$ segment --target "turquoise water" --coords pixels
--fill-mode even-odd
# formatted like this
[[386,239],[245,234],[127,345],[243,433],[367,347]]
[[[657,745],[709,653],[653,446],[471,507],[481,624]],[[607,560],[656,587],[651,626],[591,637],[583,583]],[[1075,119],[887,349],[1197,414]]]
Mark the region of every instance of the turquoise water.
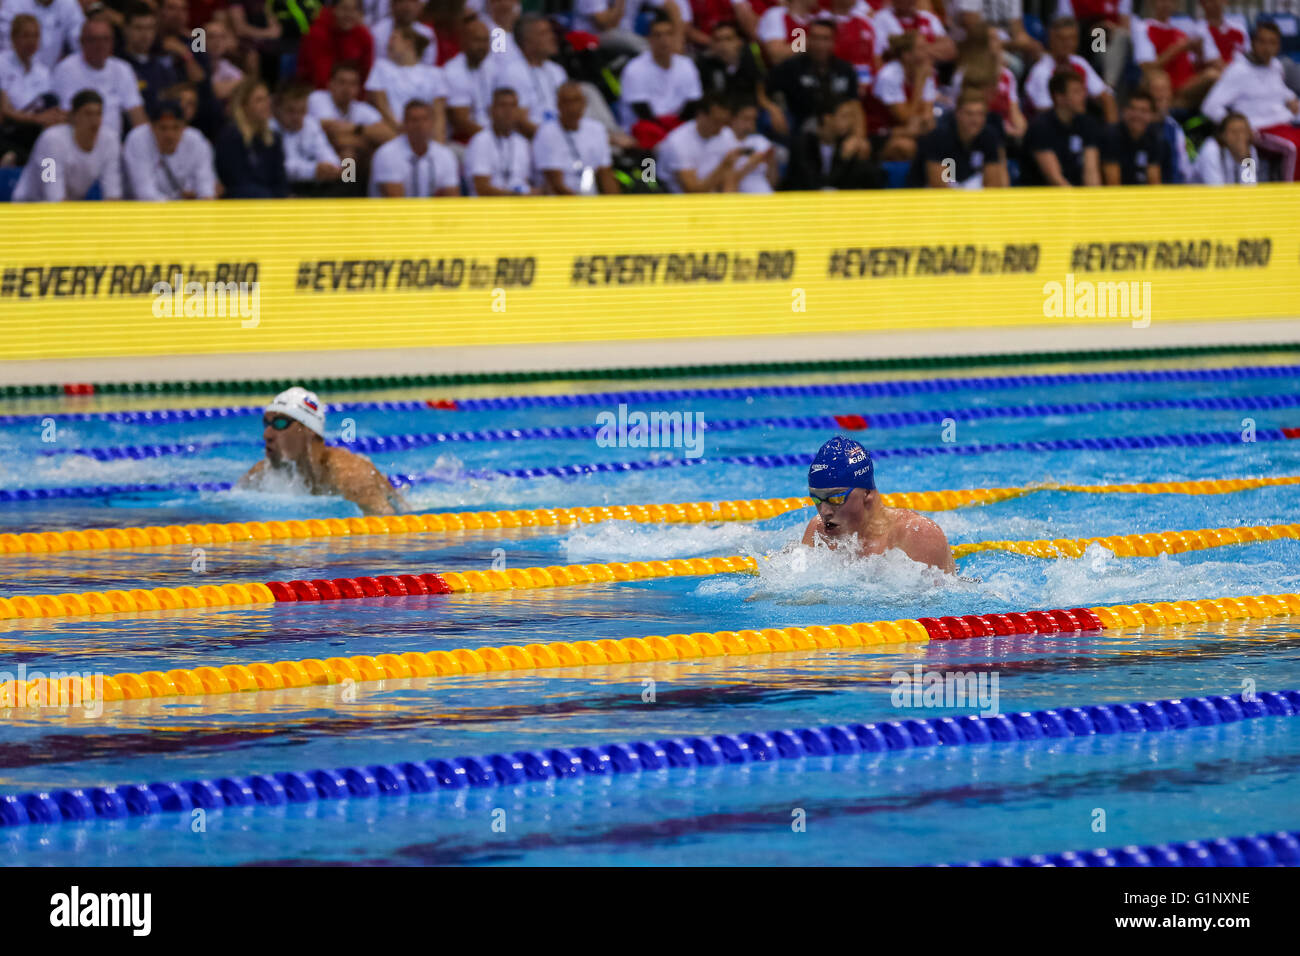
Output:
[[[211,811],[201,833],[186,816],[0,829],[0,860],[10,864],[232,864],[300,861],[517,864],[913,864],[1234,835],[1297,826],[1294,793],[1300,781],[1300,720],[1273,717],[1186,731],[809,759],[304,806]],[[971,708],[898,709],[891,700],[891,675],[900,670],[996,674],[1000,712],[1195,695],[1300,687],[1298,628],[1280,618],[1159,630],[1032,636],[900,647],[362,684],[352,700],[340,687],[108,704],[102,714],[0,712],[0,793],[200,778],[682,736],[974,712]],[[827,553],[762,560],[759,575],[669,579],[527,591],[0,623],[0,669],[124,671],[541,642],[1300,591],[1300,541],[1271,541],[1156,558],[1117,559],[1098,549],[1078,560],[1049,561],[991,551],[959,562],[967,581],[943,580],[893,554],[852,562]],[[190,547],[0,557],[4,595],[375,574],[737,554],[772,555],[800,535],[810,509],[763,522],[668,526],[608,522],[586,527],[208,546],[198,575]],[[373,455],[384,472],[438,472],[445,479],[410,489],[415,510],[668,502],[801,494],[804,469],[715,464],[573,478],[463,478],[461,471],[673,456],[681,450],[603,447],[591,439],[461,443]],[[40,419],[0,427],[0,488],[235,479],[258,455],[256,418],[157,425],[59,421],[56,442],[42,442]],[[1119,482],[1300,474],[1300,441],[1136,451],[1024,452],[881,459],[876,476],[883,491],[1023,485],[1034,481]],[[954,543],[1294,522],[1300,485],[1209,496],[1039,493],[992,505],[932,514]],[[1150,398],[1293,394],[1300,381],[1273,379],[1209,384],[1147,383],[967,391],[869,401],[822,398],[685,399],[639,407],[721,419]],[[272,492],[170,492],[4,505],[2,531],[355,515],[346,501],[304,497],[288,487]],[[1161,410],[959,423],[956,443],[1241,430],[1246,416],[1260,429],[1300,425],[1300,411]],[[595,423],[596,407],[481,412],[351,412],[358,435]],[[768,428],[705,434],[704,456],[812,452],[829,431]],[[113,463],[46,451],[87,446],[246,440],[193,454]],[[938,424],[856,434],[879,448],[943,444]],[[0,410],[40,415],[78,405],[9,401]]]

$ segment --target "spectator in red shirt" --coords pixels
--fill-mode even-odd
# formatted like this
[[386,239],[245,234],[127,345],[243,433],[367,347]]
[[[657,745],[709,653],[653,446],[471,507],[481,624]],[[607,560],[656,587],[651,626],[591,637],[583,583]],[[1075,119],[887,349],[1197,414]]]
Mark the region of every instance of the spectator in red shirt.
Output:
[[698,47],[708,47],[716,27],[721,23],[734,21],[735,15],[731,0],[690,0],[693,22],[686,24],[686,35],[689,44]]
[[878,146],[876,153],[882,161],[900,161],[914,159],[918,140],[935,126],[934,104],[938,94],[935,82],[935,63],[931,56],[931,46],[920,42],[917,32],[910,30],[890,37],[883,65],[876,79],[868,105],[867,112],[873,147]]
[[772,6],[759,18],[756,29],[763,53],[768,63],[774,67],[803,49],[795,49],[799,40],[806,44],[808,26],[817,15],[816,0],[787,0],[787,5]]
[[1205,55],[1219,61],[1221,66],[1225,66],[1232,61],[1236,54],[1249,48],[1246,23],[1238,14],[1228,18],[1224,13],[1225,0],[1201,0],[1200,4],[1204,15],[1203,19],[1197,21],[1197,27],[1205,43]]
[[1133,45],[1134,59],[1139,65],[1153,63],[1168,73],[1174,91],[1176,105],[1187,110],[1195,109],[1222,72],[1218,65],[1206,65],[1217,59],[1217,50],[1206,56],[1203,37],[1197,33],[1190,36],[1170,23],[1169,18],[1176,12],[1177,0],[1152,0],[1152,15],[1150,19],[1136,21],[1133,25]]
[[360,0],[339,0],[334,6],[323,9],[302,41],[298,57],[298,76],[313,84],[318,90],[328,86],[334,65],[346,61],[355,62],[361,70],[363,86],[374,60],[373,40],[369,31],[362,20],[362,8]]
[[860,91],[869,89],[879,65],[876,49],[876,33],[870,17],[864,14],[866,8],[861,0],[830,0],[827,17],[835,23],[836,31],[834,54],[854,67],[858,75]]

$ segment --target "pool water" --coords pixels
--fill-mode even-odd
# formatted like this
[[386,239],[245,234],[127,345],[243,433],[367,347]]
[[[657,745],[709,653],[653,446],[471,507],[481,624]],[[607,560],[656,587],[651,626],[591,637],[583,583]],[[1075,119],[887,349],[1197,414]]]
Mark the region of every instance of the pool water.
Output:
[[[0,860],[12,865],[350,863],[419,864],[925,864],[1247,834],[1297,827],[1294,793],[1300,782],[1300,720],[1270,717],[1167,732],[947,747],[657,771],[395,797],[213,810],[197,830],[189,814],[0,828]],[[893,554],[851,561],[829,551],[785,552],[813,512],[809,508],[763,521],[664,525],[613,521],[576,527],[304,539],[205,546],[199,572],[191,546],[0,556],[1,594],[14,595],[742,554],[759,556],[759,574],[672,578],[527,590],[0,622],[0,670],[141,671],[284,660],[881,620],[1300,591],[1300,541],[1281,539],[1156,557],[1118,558],[1096,546],[1080,559],[1049,560],[992,550],[959,560],[960,579],[945,578]],[[63,710],[0,710],[0,793],[233,776],[688,736],[977,713],[978,707],[899,708],[892,698],[896,672],[974,672],[996,679],[998,712],[1300,688],[1300,626],[1283,616],[1256,620],[405,680],[241,694],[104,703],[102,715]],[[568,464],[682,459],[684,448],[609,447],[591,437],[444,442],[370,455],[383,472],[421,477],[404,492],[413,511],[729,500],[802,494],[806,467],[745,464],[718,458],[813,452],[833,429],[769,425],[704,433],[699,464],[572,476],[504,477],[494,471]],[[867,446],[884,449],[1117,436],[1260,432],[1299,424],[1300,367],[1291,375],[1208,382],[1149,381],[968,389],[877,398],[756,394],[643,401],[630,410],[701,413],[704,421],[1205,397],[1253,399],[1246,409],[1142,409],[965,420],[853,432]],[[68,420],[60,413],[202,404],[109,397],[0,403],[0,413],[24,416],[0,426],[0,489],[234,481],[260,454],[256,416],[161,423]],[[1097,484],[1300,475],[1300,441],[1229,441],[1188,447],[993,451],[881,457],[875,472],[882,492],[1007,487],[1046,481]],[[1294,522],[1300,485],[1206,495],[1039,492],[992,504],[930,513],[953,543],[1108,535]],[[0,532],[356,515],[349,503],[278,488],[260,491],[152,491],[4,504]],[[358,436],[593,424],[606,406],[330,412],[331,439],[348,417]],[[198,442],[191,453],[100,461],[69,449]],[[345,396],[346,400],[457,397],[404,391]],[[767,382],[860,381],[866,376],[788,376]],[[1284,366],[1300,358],[1292,352],[1259,359]]]

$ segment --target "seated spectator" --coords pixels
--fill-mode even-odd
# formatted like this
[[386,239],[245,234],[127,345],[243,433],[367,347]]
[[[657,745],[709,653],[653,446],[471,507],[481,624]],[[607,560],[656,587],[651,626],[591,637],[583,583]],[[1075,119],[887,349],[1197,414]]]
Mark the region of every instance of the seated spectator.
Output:
[[532,165],[531,147],[527,139],[517,132],[518,98],[514,90],[507,87],[499,87],[494,90],[490,112],[490,126],[479,131],[468,143],[464,156],[465,175],[470,187],[470,194],[478,196],[497,196],[536,193],[530,182]]
[[429,40],[409,25],[399,27],[389,34],[387,56],[377,60],[368,82],[367,98],[392,128],[400,128],[407,100],[418,100],[430,105],[434,112],[434,140],[445,142],[447,135],[446,109],[447,105],[447,89],[440,69],[426,64],[421,59]]
[[1253,185],[1264,180],[1264,169],[1257,150],[1252,143],[1252,131],[1248,120],[1240,114],[1229,113],[1215,135],[1207,138],[1202,144],[1194,166],[1194,182],[1210,185]]
[[1151,95],[1155,111],[1155,116],[1152,124],[1161,143],[1161,184],[1178,184],[1192,182],[1192,171],[1185,134],[1180,124],[1170,114],[1173,101],[1172,86],[1168,75],[1164,70],[1151,66],[1143,69],[1143,81],[1140,88]]
[[697,59],[697,68],[700,74],[702,91],[720,95],[728,101],[737,102],[746,99],[755,100],[773,133],[783,138],[788,132],[785,114],[766,95],[759,68],[750,47],[742,41],[738,25],[733,20],[721,20],[714,25],[709,40],[709,50]]
[[535,14],[525,14],[517,20],[515,29],[521,56],[502,70],[502,82],[518,91],[520,103],[519,133],[532,140],[542,122],[553,120],[557,117],[557,95],[559,87],[567,81],[568,77],[563,68],[551,59],[559,50],[554,28],[548,20]]
[[[1128,60],[1132,23],[1132,0],[1057,0],[1056,17],[1076,20],[1076,45],[1071,51],[1086,59],[1089,65],[1101,71],[1108,86],[1113,89],[1119,82]],[[1108,117],[1107,122],[1115,122],[1115,117]],[[1094,33],[1098,28],[1103,33],[1099,36]]]
[[753,101],[737,103],[733,111],[730,127],[739,149],[738,157],[732,167],[732,173],[723,184],[723,191],[756,194],[772,193],[779,175],[777,149],[773,143],[757,131],[758,107]]
[[219,134],[216,144],[216,164],[218,175],[224,187],[224,198],[247,199],[283,198],[288,195],[288,185],[285,169],[285,160],[281,138],[271,125],[271,96],[265,84],[255,77],[248,77],[232,95],[230,105],[231,120]]
[[1163,142],[1153,124],[1155,113],[1154,101],[1149,93],[1140,91],[1132,94],[1124,108],[1122,122],[1111,125],[1103,134],[1100,153],[1103,182],[1106,186],[1129,185],[1160,185]]
[[213,97],[223,105],[244,78],[244,71],[234,62],[239,52],[235,36],[223,20],[215,19],[208,22],[204,27],[208,65],[209,86]]
[[787,190],[863,189],[884,187],[884,178],[880,168],[870,161],[871,150],[867,139],[855,131],[860,115],[857,100],[849,98],[838,101],[826,101],[814,112],[818,114],[815,127],[806,129],[796,138],[781,189]]
[[113,36],[111,27],[103,20],[87,20],[82,28],[80,52],[69,55],[56,66],[52,73],[52,84],[63,108],[70,109],[72,100],[81,90],[92,89],[100,95],[103,109],[102,135],[121,141],[122,117],[126,112],[130,126],[135,127],[147,121],[136,77],[130,66],[122,60],[112,56]]
[[702,96],[700,75],[693,61],[673,51],[677,38],[672,21],[660,11],[650,27],[649,49],[630,60],[620,76],[622,116],[624,124],[644,149],[652,149],[672,130],[691,115],[696,103]]
[[671,25],[674,37],[673,50],[681,49],[686,25],[692,15],[689,0],[574,0],[573,28],[600,37],[600,46],[613,52],[622,51],[640,55],[650,47],[647,38],[636,33],[636,22],[642,7],[646,5],[658,8]]
[[174,67],[170,56],[159,55],[154,52],[157,35],[157,21],[153,9],[142,2],[133,2],[128,6],[124,15],[123,43],[120,51],[121,57],[134,71],[145,108],[147,113],[157,103],[162,90],[173,85],[182,78]]
[[389,38],[396,28],[409,27],[425,38],[426,42],[423,46],[419,62],[430,67],[437,66],[437,45],[434,30],[418,19],[423,6],[422,0],[391,0],[391,15],[383,18],[370,27],[377,59],[386,58],[389,47]]
[[1169,19],[1177,10],[1177,0],[1150,0],[1153,15],[1148,19],[1136,19],[1132,25],[1132,36],[1134,59],[1140,65],[1151,63],[1168,73],[1173,87],[1176,103],[1180,108],[1194,110],[1221,73],[1221,68],[1213,64],[1217,57],[1217,49],[1205,52],[1203,38],[1198,34],[1189,35],[1171,24]]
[[275,115],[271,123],[280,135],[285,159],[286,176],[291,192],[301,195],[320,195],[324,187],[331,187],[342,182],[342,160],[332,146],[319,121],[308,114],[308,98],[312,91],[310,85],[302,81],[292,81],[283,88],[275,98]]
[[1016,80],[1010,69],[1002,65],[1001,56],[1002,41],[999,32],[982,22],[971,27],[961,45],[958,66],[953,76],[952,87],[959,95],[964,86],[975,86],[987,91],[989,113],[999,122],[1006,137],[1013,140],[1022,138],[1027,128],[1027,121],[1020,107]]
[[1,0],[0,5],[0,50],[6,49],[5,44],[11,38],[13,21],[20,15],[32,16],[38,21],[40,28],[40,44],[34,59],[51,71],[66,56],[78,51],[81,33],[86,17],[78,0]]
[[934,105],[938,95],[934,80],[935,66],[930,57],[930,47],[921,43],[915,31],[892,35],[886,54],[886,61],[876,78],[868,104],[869,131],[881,161],[912,160],[916,153],[917,140],[935,127]]
[[1010,185],[1003,136],[999,123],[991,121],[986,90],[978,86],[966,85],[958,97],[956,109],[939,120],[935,128],[919,140],[912,178],[913,184],[934,188],[980,189],[986,187],[1005,187]]
[[1029,65],[1037,61],[1044,53],[1042,45],[1026,31],[1023,20],[1023,0],[958,0],[959,15],[958,22],[968,35],[977,24],[984,23],[1000,38],[1005,35],[1004,43],[1010,60],[1013,74],[1022,76]]
[[196,83],[188,81],[182,81],[163,91],[162,96],[163,100],[173,100],[181,105],[182,117],[187,126],[192,126],[200,108],[199,95]]
[[[280,79],[280,62],[284,29],[281,19],[268,0],[230,0],[226,6],[237,49],[246,57],[244,61],[249,71],[261,76],[269,83],[278,83]],[[299,39],[290,47],[295,50]]]
[[1021,174],[1024,185],[1075,186],[1093,186],[1101,184],[1099,149],[1101,134],[1096,123],[1086,112],[1087,93],[1083,81],[1075,71],[1067,67],[1056,72],[1048,82],[1054,108],[1036,116],[1030,121],[1025,140],[1025,152],[1028,159]]
[[917,9],[917,0],[891,0],[890,5],[881,9],[874,18],[877,55],[883,58],[891,37],[913,31],[919,35],[918,46],[921,53],[934,63],[949,63],[956,59],[956,46],[952,38],[948,36],[940,20],[934,13]]
[[123,178],[128,198],[144,201],[157,201],[187,199],[213,199],[216,195],[216,180],[212,147],[201,133],[185,124],[183,107],[176,101],[161,100],[149,110],[150,124],[135,128],[127,135],[122,148]]
[[98,182],[102,197],[111,201],[122,197],[120,147],[118,138],[103,132],[103,99],[96,90],[88,89],[79,92],[72,97],[69,122],[49,127],[38,136],[11,198],[16,202],[52,202],[84,199],[93,185]]
[[561,83],[557,96],[558,116],[540,123],[533,140],[534,164],[541,175],[546,192],[559,195],[617,194],[620,190],[612,171],[612,160],[609,132],[602,124],[583,115],[586,109],[586,96],[580,84],[574,81]]
[[67,116],[59,106],[49,70],[37,57],[40,44],[40,22],[30,14],[18,14],[12,21],[10,28],[11,48],[0,54],[0,166],[23,165],[37,137],[46,129],[65,121]]
[[403,116],[403,133],[375,151],[370,179],[370,195],[389,198],[420,198],[458,196],[462,193],[456,157],[450,148],[434,141],[434,111],[429,104],[416,99],[406,101]]
[[1224,14],[1225,0],[1199,0],[1204,17],[1196,22],[1197,31],[1202,39],[1204,57],[1210,62],[1217,62],[1220,69],[1232,61],[1238,53],[1248,50],[1248,27],[1244,18],[1238,14]]
[[656,149],[656,177],[666,191],[678,193],[720,192],[740,156],[740,149],[729,126],[732,114],[729,104],[716,94],[706,94],[701,99],[693,120],[681,123],[659,143]]
[[449,118],[454,137],[459,141],[466,142],[490,123],[489,115],[493,92],[501,79],[497,62],[490,58],[490,35],[487,27],[481,20],[471,19],[464,24],[461,37],[461,52],[445,64],[444,70]]
[[[186,81],[203,85],[208,80],[207,53],[193,51],[194,39],[189,21],[189,6],[186,0],[163,0],[156,7],[157,11],[155,27],[156,37],[152,52],[167,61],[179,82]],[[146,6],[154,6],[154,0],[144,0]]]
[[329,83],[335,64],[346,61],[355,63],[359,68],[361,83],[365,84],[374,60],[374,46],[370,32],[362,21],[361,0],[340,0],[332,6],[323,8],[300,44],[297,61],[297,75],[321,90]]
[[369,156],[374,149],[396,135],[396,130],[388,124],[374,107],[357,98],[361,89],[360,70],[356,65],[346,62],[336,64],[327,90],[313,90],[308,99],[308,113],[320,122],[332,145],[341,157],[361,160]]
[[1059,69],[1067,68],[1076,73],[1084,84],[1087,98],[1092,101],[1107,123],[1115,122],[1119,115],[1111,90],[1086,60],[1074,52],[1078,45],[1079,25],[1074,19],[1062,18],[1053,22],[1048,35],[1048,52],[1030,69],[1024,84],[1025,97],[1035,112],[1045,112],[1053,109],[1053,98],[1049,88],[1050,79]]
[[[816,119],[817,111],[826,100],[837,102],[854,96],[858,88],[857,73],[851,65],[835,56],[833,52],[836,36],[833,22],[821,18],[810,25],[808,35],[808,50],[789,58],[769,73],[767,83],[768,94],[780,101],[789,117],[789,127],[796,133],[807,123]],[[855,132],[864,134],[863,124],[860,116]]]
[[[691,0],[691,21],[686,27],[686,35],[689,47],[705,48],[710,47],[715,30],[718,25],[725,22],[735,23],[735,15],[732,0]],[[739,35],[739,25],[735,24],[735,29]]]
[[786,4],[769,7],[758,20],[757,35],[764,55],[769,65],[776,66],[795,54],[795,39],[806,37],[808,24],[820,15],[816,0],[787,0]]
[[1250,51],[1238,55],[1224,70],[1222,75],[1206,96],[1201,108],[1204,115],[1214,122],[1222,124],[1230,111],[1242,114],[1255,132],[1255,143],[1266,151],[1281,155],[1284,181],[1295,181],[1297,176],[1297,152],[1300,147],[1300,127],[1294,125],[1300,117],[1300,102],[1284,82],[1282,67],[1277,58],[1281,45],[1281,33],[1274,23],[1260,20],[1256,24]]
[[858,75],[860,96],[869,90],[879,66],[879,58],[876,51],[876,32],[869,15],[869,8],[860,0],[830,0],[828,11],[823,15],[835,24],[836,38],[833,50],[835,56],[853,66]]
[[515,36],[515,29],[520,16],[518,0],[486,0],[483,11],[479,15],[489,30],[491,56],[498,61],[497,66],[503,69],[517,62],[521,61],[523,57]]

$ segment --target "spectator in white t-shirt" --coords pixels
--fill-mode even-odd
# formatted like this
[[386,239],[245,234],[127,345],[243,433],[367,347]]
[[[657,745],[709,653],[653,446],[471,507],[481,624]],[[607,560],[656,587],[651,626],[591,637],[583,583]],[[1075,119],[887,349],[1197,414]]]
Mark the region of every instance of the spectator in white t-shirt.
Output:
[[530,140],[543,122],[553,120],[558,116],[557,101],[558,88],[569,79],[563,68],[551,59],[559,50],[554,28],[548,20],[535,14],[525,14],[517,20],[516,29],[521,56],[502,71],[502,82],[510,86],[518,92],[521,112],[519,124],[519,132]]
[[12,196],[15,202],[82,200],[97,181],[104,199],[120,199],[122,195],[120,145],[117,138],[103,134],[103,99],[95,90],[86,89],[72,98],[69,123],[52,126],[38,137]]
[[720,96],[711,93],[703,95],[693,120],[678,125],[656,148],[656,177],[666,191],[687,193],[722,192],[729,177],[734,177],[737,162],[741,160],[741,149],[729,126],[732,116],[730,105]]
[[1238,14],[1225,14],[1225,0],[1199,0],[1204,17],[1196,21],[1196,31],[1202,37],[1204,55],[1212,62],[1217,60],[1220,66],[1225,66],[1233,60],[1237,54],[1249,49],[1249,30],[1245,18]]
[[1202,144],[1194,165],[1194,182],[1211,185],[1255,185],[1265,177],[1257,149],[1252,143],[1253,134],[1248,119],[1239,113],[1229,113],[1215,136],[1208,137]]
[[490,55],[499,69],[504,69],[512,64],[522,60],[523,56],[516,38],[516,27],[521,14],[517,0],[486,0],[484,11],[479,15],[489,30],[489,45]]
[[87,20],[82,29],[80,52],[69,55],[54,68],[52,78],[55,91],[65,109],[69,108],[73,97],[83,89],[93,89],[103,98],[103,134],[121,140],[122,114],[126,114],[131,128],[147,122],[136,74],[126,62],[111,55],[113,47],[113,30],[104,20]]
[[422,52],[429,41],[409,25],[398,28],[390,34],[386,58],[376,60],[367,81],[367,97],[390,126],[400,128],[406,102],[413,99],[430,104],[434,111],[434,139],[445,143],[447,133],[446,124],[447,90],[441,69],[423,63]]
[[309,84],[301,81],[294,81],[285,86],[275,98],[275,116],[271,123],[280,133],[284,152],[286,173],[291,192],[300,192],[314,195],[318,193],[318,185],[342,183],[342,160],[332,146],[319,121],[308,114],[308,100],[312,90]]
[[628,62],[620,76],[622,121],[644,148],[652,148],[686,115],[703,93],[698,69],[692,60],[674,52],[676,37],[671,21],[664,14],[658,13],[651,27],[649,37],[650,48]]
[[465,176],[470,186],[470,195],[493,196],[538,193],[531,184],[532,156],[530,142],[517,132],[518,98],[514,90],[507,87],[499,87],[494,90],[489,114],[490,124],[472,137],[464,153]]
[[358,98],[361,88],[360,70],[355,64],[345,61],[333,65],[328,88],[324,90],[313,90],[308,99],[308,113],[320,123],[335,150],[341,157],[362,160],[370,155],[376,147],[393,138],[397,133],[374,107]]
[[461,52],[447,62],[443,68],[447,92],[448,117],[454,138],[465,143],[489,123],[489,113],[493,92],[501,80],[501,73],[496,61],[490,57],[490,37],[488,28],[484,22],[476,18],[465,23],[461,32]]
[[[761,48],[769,64],[775,66],[795,54],[795,40],[800,37],[806,41],[809,23],[820,15],[816,0],[787,0],[787,4],[770,6],[759,18],[756,29]],[[803,31],[796,36],[796,30]]]
[[21,165],[41,131],[66,120],[66,113],[59,107],[49,70],[37,57],[40,41],[40,23],[34,16],[21,14],[13,18],[11,29],[11,48],[0,54],[0,165]]
[[51,71],[62,58],[79,50],[80,34],[86,18],[79,0],[0,0],[0,50],[4,50],[11,37],[11,25],[13,20],[24,14],[35,17],[40,25],[40,41],[36,59]]
[[122,147],[123,179],[127,198],[143,201],[160,201],[186,199],[214,199],[216,195],[216,178],[212,146],[201,133],[185,124],[183,107],[177,101],[161,100],[151,110],[149,123],[134,129],[128,134]]
[[1072,18],[1067,17],[1054,20],[1048,33],[1048,51],[1030,70],[1025,79],[1024,90],[1026,100],[1035,111],[1046,112],[1054,108],[1052,96],[1048,88],[1052,76],[1058,69],[1069,68],[1079,76],[1084,85],[1087,98],[1099,108],[1108,124],[1118,122],[1118,110],[1112,91],[1087,61],[1075,53],[1079,40],[1079,23]]
[[575,81],[566,81],[560,85],[557,97],[558,117],[541,123],[533,139],[534,164],[541,175],[547,193],[562,195],[614,194],[621,191],[612,171],[612,156],[608,130],[599,122],[585,117],[586,97],[581,85]]
[[[388,55],[389,39],[396,28],[408,26],[427,40],[419,61],[426,66],[436,66],[437,44],[434,29],[418,20],[423,5],[422,0],[393,0],[391,7],[391,14],[370,26],[375,51],[376,63]],[[367,77],[367,87],[371,86],[371,79]],[[402,115],[402,111],[398,110],[397,115]]]
[[403,134],[391,140],[375,152],[372,165],[370,195],[391,198],[417,198],[457,196],[461,194],[459,173],[455,155],[450,148],[433,140],[434,112],[431,105],[415,99],[406,102],[403,117]]
[[909,31],[891,37],[886,54],[886,62],[879,72],[872,87],[871,132],[879,143],[879,154],[881,161],[896,161],[911,160],[915,156],[919,139],[935,127],[934,105],[938,94],[934,79],[935,65],[929,54],[930,47],[922,44],[916,32]]
[[733,168],[733,172],[724,185],[724,191],[761,194],[773,192],[778,176],[778,157],[774,144],[757,131],[758,105],[751,102],[743,102],[736,105],[729,125],[738,145],[740,152]]

